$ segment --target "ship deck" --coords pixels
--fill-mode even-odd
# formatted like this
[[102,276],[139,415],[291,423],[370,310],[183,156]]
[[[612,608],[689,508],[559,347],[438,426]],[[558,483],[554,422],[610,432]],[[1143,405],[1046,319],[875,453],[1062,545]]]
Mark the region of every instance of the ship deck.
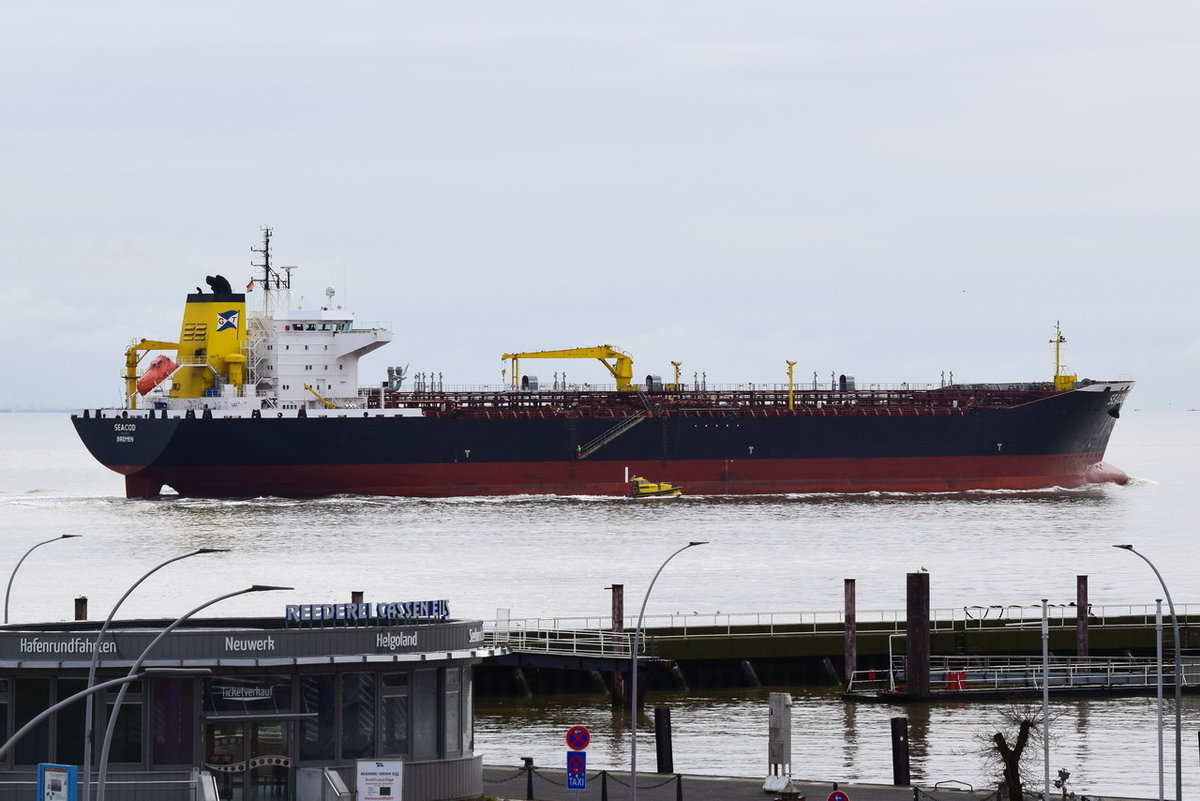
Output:
[[1051,383],[1010,385],[952,385],[930,388],[897,387],[862,389],[797,389],[789,391],[786,387],[719,389],[669,388],[659,391],[618,392],[614,390],[568,389],[534,390],[423,390],[394,392],[377,389],[364,390],[363,396],[368,409],[414,408],[431,417],[513,418],[578,417],[628,417],[649,415],[654,417],[787,416],[829,416],[964,415],[981,408],[1010,408],[1057,394]]

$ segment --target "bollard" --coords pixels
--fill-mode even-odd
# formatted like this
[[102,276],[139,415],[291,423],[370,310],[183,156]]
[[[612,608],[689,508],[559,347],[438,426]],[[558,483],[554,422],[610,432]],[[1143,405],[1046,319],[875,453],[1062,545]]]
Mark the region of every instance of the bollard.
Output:
[[657,772],[661,774],[673,774],[673,751],[671,721],[669,708],[663,707],[656,707],[654,711],[655,719],[655,733],[657,760]]
[[533,778],[534,758],[530,757],[522,757],[524,765],[523,768],[526,772],[527,777],[526,794],[527,801],[533,801]]
[[893,784],[897,786],[907,786],[911,783],[910,774],[910,763],[908,741],[908,720],[904,717],[894,717],[890,719],[891,727],[893,774]]

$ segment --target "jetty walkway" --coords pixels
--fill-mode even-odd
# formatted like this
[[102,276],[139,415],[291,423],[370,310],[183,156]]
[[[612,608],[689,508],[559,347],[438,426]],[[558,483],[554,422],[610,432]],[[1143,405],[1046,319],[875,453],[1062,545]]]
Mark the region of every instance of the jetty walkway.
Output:
[[[639,660],[651,681],[670,688],[780,686],[790,684],[841,684],[861,693],[889,692],[905,682],[904,665],[907,631],[903,611],[858,612],[849,628],[842,612],[682,613],[646,616]],[[502,618],[484,622],[486,644],[508,649],[508,654],[484,665],[485,689],[491,689],[485,672],[495,668],[516,669],[515,680],[529,684],[528,692],[605,690],[606,674],[628,671],[636,619],[614,622],[607,617]],[[929,610],[930,687],[939,690],[1006,690],[1041,687],[1041,606],[966,607]],[[1157,682],[1155,608],[1151,605],[1089,606],[1083,632],[1074,603],[1049,608],[1049,647],[1052,654],[1051,690],[1084,686],[1131,692],[1150,688]],[[1178,605],[1181,649],[1200,648],[1200,605]],[[1174,681],[1173,632],[1169,623],[1163,629],[1166,683]],[[1181,669],[1185,685],[1200,685],[1200,659],[1185,656]],[[853,670],[846,672],[848,654],[853,654]],[[574,681],[560,674],[577,674]],[[1078,654],[1081,642],[1087,656]]]

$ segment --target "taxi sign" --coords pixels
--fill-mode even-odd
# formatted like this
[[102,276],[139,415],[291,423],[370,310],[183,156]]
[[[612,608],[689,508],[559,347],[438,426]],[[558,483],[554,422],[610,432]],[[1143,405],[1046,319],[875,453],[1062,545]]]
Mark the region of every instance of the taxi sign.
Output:
[[567,752],[566,767],[567,789],[574,790],[587,790],[586,762],[586,752],[581,750]]

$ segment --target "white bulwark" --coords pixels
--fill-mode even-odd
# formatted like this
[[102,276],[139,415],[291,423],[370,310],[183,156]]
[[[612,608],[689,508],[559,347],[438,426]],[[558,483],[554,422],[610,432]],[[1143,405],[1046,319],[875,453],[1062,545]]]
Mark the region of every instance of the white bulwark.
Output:
[[[482,759],[475,755],[470,702],[474,665],[498,652],[482,644],[482,622],[450,619],[448,601],[290,606],[280,618],[190,620],[145,652],[144,668],[207,669],[210,675],[151,675],[131,684],[122,704],[114,713],[115,684],[94,707],[96,719],[93,782],[97,778],[99,749],[111,716],[116,715],[115,734],[110,751],[106,797],[115,801],[148,798],[191,801],[215,786],[221,798],[289,798],[301,801],[326,787],[362,787],[364,765],[382,765],[376,776],[396,801],[452,801],[482,796]],[[124,676],[171,621],[115,622],[97,645],[98,622],[0,627],[0,723],[10,735],[43,711],[84,689],[92,655],[98,656],[97,684]],[[84,704],[67,706],[15,743],[0,763],[0,801],[11,797],[6,789],[37,781],[38,764],[83,765]]]

